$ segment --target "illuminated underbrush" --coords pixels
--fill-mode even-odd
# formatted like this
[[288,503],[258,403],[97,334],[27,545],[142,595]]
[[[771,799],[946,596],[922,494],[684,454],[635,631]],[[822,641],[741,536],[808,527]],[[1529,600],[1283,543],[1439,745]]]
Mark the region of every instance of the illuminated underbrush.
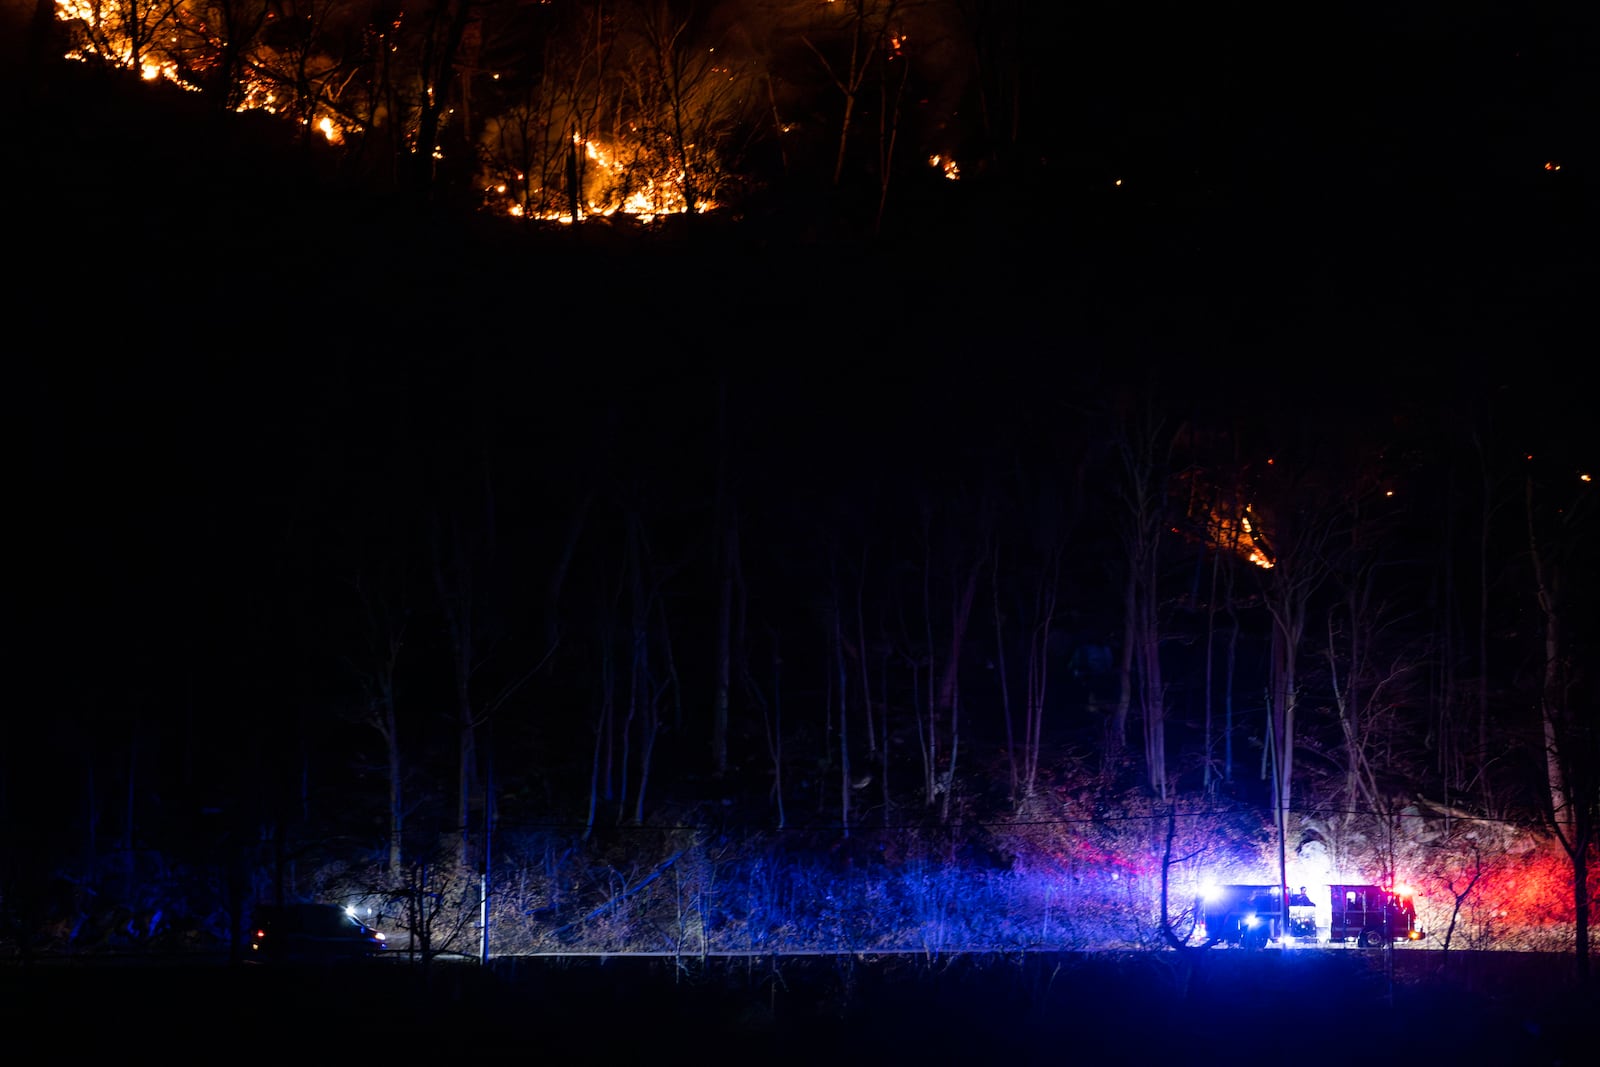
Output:
[[[1195,906],[1206,882],[1276,882],[1277,859],[1270,832],[1249,812],[1189,818],[1169,840],[1166,817],[1155,805],[1139,802],[1094,816],[1067,803],[1051,815],[984,826],[980,846],[935,829],[860,830],[847,840],[769,831],[734,838],[686,828],[619,828],[603,845],[545,832],[504,830],[498,835],[489,910],[492,954],[709,954],[911,953],[921,955],[1047,951],[1167,951],[1162,918],[1178,940],[1197,945]],[[1395,873],[1384,868],[1389,850],[1348,854],[1343,867],[1328,867],[1317,850],[1294,849],[1286,872],[1291,884],[1323,880],[1389,883],[1396,873],[1414,888],[1421,942],[1399,945],[1408,951],[1446,948],[1559,952],[1572,949],[1575,919],[1570,867],[1554,842],[1506,824],[1481,822],[1446,845],[1424,835],[1394,843]],[[123,853],[102,862],[106,891],[63,896],[34,950],[67,953],[216,947],[229,929],[227,907],[199,870],[191,878]],[[289,897],[355,905],[398,946],[425,930],[429,951],[477,954],[481,884],[473,871],[455,875],[448,840],[429,861],[386,874],[373,856],[309,857],[284,874]],[[120,898],[111,884],[143,886],[137,899]],[[1339,947],[1287,946],[1297,951],[1342,951]]]

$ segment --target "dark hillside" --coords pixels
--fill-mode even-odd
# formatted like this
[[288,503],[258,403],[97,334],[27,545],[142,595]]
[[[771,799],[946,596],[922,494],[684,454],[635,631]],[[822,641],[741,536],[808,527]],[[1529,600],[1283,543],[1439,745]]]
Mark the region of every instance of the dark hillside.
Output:
[[[1434,945],[1553,950],[1574,943],[1572,868],[1540,822],[1561,786],[1543,755],[1559,694],[1573,768],[1593,767],[1592,560],[1592,148],[1571,135],[1570,49],[1553,48],[1523,84],[1493,24],[1475,16],[1457,38],[1375,12],[1348,16],[1316,40],[1278,24],[1257,43],[1197,10],[1142,32],[1132,4],[1056,6],[1071,71],[1044,40],[1026,42],[1029,131],[950,182],[917,141],[878,231],[880,126],[844,123],[829,83],[800,125],[821,165],[704,215],[547,221],[588,194],[576,161],[604,140],[553,120],[540,125],[540,183],[479,212],[512,160],[473,170],[473,123],[429,154],[432,38],[417,27],[408,42],[415,132],[370,89],[357,159],[273,117],[62,55],[49,5],[5,0],[0,28],[0,201],[6,205],[4,322],[23,443],[20,664],[0,765],[0,943],[71,956],[235,936],[253,904],[321,895],[386,916],[446,875],[458,945],[491,899],[504,955],[577,947],[630,954],[734,943],[763,951],[1167,947],[1158,934],[1220,868],[1326,869],[1335,861],[1374,883],[1422,871]],[[682,172],[629,170],[584,211],[614,208],[641,172],[695,199]],[[851,178],[828,165],[855,136]],[[1011,15],[1030,4],[947,4]],[[1544,600],[1546,563],[1568,601]]]
[[829,201],[805,190],[775,191],[733,213],[651,227],[599,218],[573,231],[538,229],[475,212],[470,204],[416,205],[359,177],[331,150],[265,114],[220,114],[199,95],[51,56],[33,27],[7,39],[32,45],[5,73],[7,258],[22,271],[7,296],[45,338],[70,333],[77,345],[209,358],[248,351],[289,359],[307,351],[465,352],[567,365],[594,361],[592,322],[637,333],[608,342],[607,358],[633,363],[798,360],[818,368],[900,358],[1013,360],[1022,369],[1053,365],[1066,352],[1080,365],[1174,354],[1206,376],[1219,359],[1268,368],[1286,356],[1390,373],[1410,360],[1436,361],[1438,348],[1485,351],[1563,329],[1588,275],[1581,236],[1587,224],[1581,165],[1557,175],[1482,166],[1462,175],[1402,168],[1378,181],[1316,160],[1293,175],[1234,177],[1217,196],[1113,196],[1040,173],[1004,190],[976,181],[907,185],[902,222],[874,240],[819,220]]

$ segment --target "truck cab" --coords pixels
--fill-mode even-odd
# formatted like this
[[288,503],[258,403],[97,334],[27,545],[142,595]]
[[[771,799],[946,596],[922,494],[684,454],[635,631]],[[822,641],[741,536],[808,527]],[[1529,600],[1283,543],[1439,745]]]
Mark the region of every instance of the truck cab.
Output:
[[1207,886],[1196,905],[1197,933],[1205,940],[1219,944],[1258,948],[1281,939],[1283,918],[1282,887],[1275,885],[1234,884]]

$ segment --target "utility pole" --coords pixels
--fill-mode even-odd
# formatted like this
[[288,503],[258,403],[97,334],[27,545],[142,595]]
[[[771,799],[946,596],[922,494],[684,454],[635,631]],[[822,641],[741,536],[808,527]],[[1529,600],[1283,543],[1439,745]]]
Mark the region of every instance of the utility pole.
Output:
[[1286,861],[1287,813],[1287,797],[1281,783],[1279,737],[1276,726],[1269,722],[1267,753],[1271,775],[1273,803],[1277,841],[1279,876],[1279,902],[1280,945],[1286,948],[1289,944],[1289,909]]
[[492,723],[488,729],[488,744],[486,744],[484,780],[483,843],[480,865],[480,964],[487,965],[489,958],[490,924],[489,911],[492,832],[493,818],[493,791],[492,782],[493,766]]
[[1280,880],[1280,894],[1279,898],[1280,914],[1280,945],[1287,948],[1292,942],[1290,936],[1289,897],[1286,869],[1286,829],[1287,815],[1285,806],[1281,801],[1278,805],[1277,831],[1278,843],[1278,860]]

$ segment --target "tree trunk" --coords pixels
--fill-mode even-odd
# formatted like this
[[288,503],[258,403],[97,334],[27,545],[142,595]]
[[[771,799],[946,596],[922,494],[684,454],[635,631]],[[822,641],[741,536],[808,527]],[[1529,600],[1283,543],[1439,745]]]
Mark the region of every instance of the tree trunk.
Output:
[[1104,767],[1112,774],[1118,773],[1127,742],[1127,722],[1131,708],[1134,659],[1137,639],[1136,610],[1136,579],[1131,569],[1125,580],[1123,592],[1123,641],[1118,663],[1118,694],[1108,729]]
[[[1001,608],[998,577],[999,565],[999,546],[994,550],[991,574],[991,585],[993,616],[995,627],[995,664],[1000,694],[1000,707],[1004,728],[1009,776],[1009,802],[1014,809],[1018,808],[1023,796],[1021,785],[1024,775],[1019,765],[1019,756],[1014,735],[1006,663],[1004,618]],[[1023,736],[1027,736],[1026,724]]]
[[1042,731],[1049,676],[1049,640],[1057,604],[1061,547],[1056,546],[1047,570],[1041,574],[1036,592],[1033,635],[1030,641],[1027,680],[1026,732],[1024,774],[1024,795],[1030,797],[1036,795],[1042,746]]
[[453,525],[447,536],[435,524],[433,570],[435,587],[445,619],[452,661],[454,713],[457,739],[456,812],[454,855],[457,867],[463,871],[469,869],[471,807],[476,796],[476,719],[471,698],[471,678],[474,667],[473,588],[470,565],[459,528]]
[[909,78],[910,63],[908,59],[903,62],[901,78],[894,92],[892,108],[889,103],[887,77],[881,87],[880,96],[879,163],[879,196],[874,224],[874,231],[881,233],[893,171],[894,158],[905,88]]
[[841,821],[843,836],[848,838],[850,834],[851,793],[852,789],[847,706],[849,686],[842,628],[842,606],[838,599],[840,591],[836,579],[833,592],[835,597],[831,614],[832,629],[831,642],[835,666],[837,673],[838,721],[838,744],[840,760]]
[[429,15],[421,71],[424,84],[420,87],[418,131],[415,151],[418,191],[425,196],[431,196],[434,176],[434,153],[440,132],[441,117],[449,111],[449,87],[454,74],[456,58],[472,7],[469,0],[437,0]]
[[[1594,846],[1596,809],[1600,807],[1600,747],[1594,735],[1595,725],[1581,722],[1569,703],[1574,699],[1563,646],[1564,604],[1561,595],[1562,570],[1554,556],[1547,559],[1536,528],[1533,479],[1525,481],[1527,534],[1533,571],[1535,597],[1544,626],[1544,655],[1540,705],[1549,801],[1548,820],[1572,864],[1575,907],[1575,950],[1579,981],[1587,985],[1590,975],[1589,932],[1589,853]],[[1561,511],[1563,522],[1573,522],[1579,507]]]
[[855,597],[855,617],[859,655],[860,675],[862,684],[864,732],[867,738],[867,752],[870,760],[878,754],[877,736],[875,728],[870,679],[868,642],[864,621],[864,610],[863,605],[868,563],[868,550],[864,544]]
[[729,447],[727,432],[727,384],[721,383],[718,394],[718,417],[719,447],[716,490],[715,525],[717,600],[715,686],[712,737],[712,762],[714,775],[719,778],[725,776],[728,766],[727,741],[729,722],[734,566],[734,534],[728,483]]

